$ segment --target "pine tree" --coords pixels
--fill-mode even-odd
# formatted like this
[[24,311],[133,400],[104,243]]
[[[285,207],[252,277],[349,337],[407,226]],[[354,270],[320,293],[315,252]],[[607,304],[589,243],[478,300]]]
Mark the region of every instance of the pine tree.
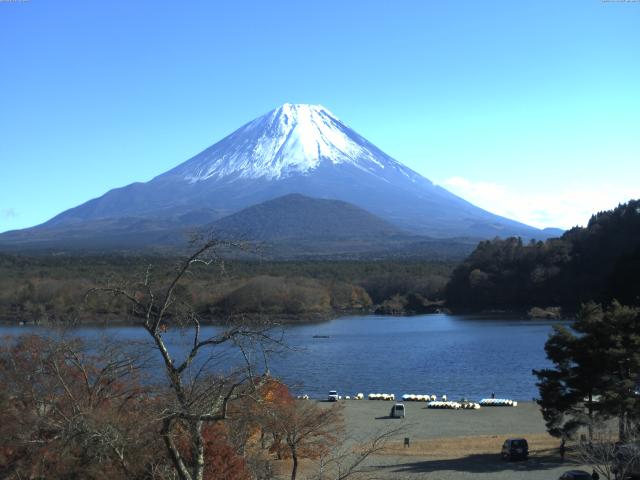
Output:
[[534,371],[537,377],[540,396],[539,404],[550,434],[563,439],[569,437],[581,426],[588,426],[591,439],[593,421],[610,418],[619,418],[619,440],[624,441],[627,436],[627,424],[640,420],[640,397],[637,393],[640,374],[640,308],[625,307],[614,301],[607,310],[591,302],[583,306],[571,330],[562,326],[556,327],[545,346],[547,356],[554,364],[554,368]]

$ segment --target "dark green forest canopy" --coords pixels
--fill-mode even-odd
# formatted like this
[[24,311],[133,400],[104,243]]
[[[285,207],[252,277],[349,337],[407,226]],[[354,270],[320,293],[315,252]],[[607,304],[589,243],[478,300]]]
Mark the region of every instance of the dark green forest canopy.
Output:
[[624,441],[629,433],[635,435],[635,428],[629,429],[640,420],[640,397],[637,393],[640,376],[640,308],[624,306],[614,300],[608,307],[603,307],[591,302],[583,305],[571,327],[557,324],[545,345],[546,356],[553,364],[553,368],[532,371],[538,380],[540,396],[538,401],[550,435],[566,439],[576,435],[580,427],[587,426],[590,440],[594,429],[603,420],[618,418],[619,440]]
[[640,303],[640,200],[633,200],[610,211],[601,212],[592,216],[586,228],[575,227],[559,238],[525,244],[518,238],[498,239],[481,242],[472,254],[455,269],[446,290],[447,303],[450,307],[473,310],[502,308],[507,309],[525,309],[535,306],[559,306],[574,312],[581,304],[591,300],[601,303],[607,303],[614,298],[625,304],[636,305]]

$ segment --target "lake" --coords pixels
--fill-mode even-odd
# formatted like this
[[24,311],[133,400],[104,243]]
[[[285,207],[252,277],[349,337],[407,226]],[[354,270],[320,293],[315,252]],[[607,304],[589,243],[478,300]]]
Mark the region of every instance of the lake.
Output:
[[[298,394],[308,393],[312,398],[325,398],[328,390],[337,389],[342,396],[358,393],[395,393],[397,397],[405,393],[447,395],[451,399],[466,397],[477,400],[493,393],[498,397],[528,400],[538,396],[531,370],[550,366],[543,349],[554,322],[484,316],[431,314],[411,317],[367,316],[344,317],[321,323],[283,327],[284,340],[293,350],[269,358],[269,367],[272,374],[282,378]],[[147,334],[138,327],[80,327],[73,330],[73,334],[89,339],[105,336],[141,341],[144,346]],[[1,327],[1,335],[43,331],[43,327]],[[174,333],[168,337],[173,347],[186,351],[189,336]],[[230,356],[223,355],[214,360],[221,368],[228,365]],[[207,326],[207,334],[216,329]]]

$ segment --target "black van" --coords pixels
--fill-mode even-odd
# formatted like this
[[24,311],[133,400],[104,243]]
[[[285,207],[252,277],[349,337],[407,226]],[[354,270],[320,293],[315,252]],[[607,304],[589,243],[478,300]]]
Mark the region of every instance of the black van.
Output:
[[526,460],[528,457],[528,453],[529,453],[527,440],[522,438],[517,439],[506,439],[502,447],[501,455],[503,460]]

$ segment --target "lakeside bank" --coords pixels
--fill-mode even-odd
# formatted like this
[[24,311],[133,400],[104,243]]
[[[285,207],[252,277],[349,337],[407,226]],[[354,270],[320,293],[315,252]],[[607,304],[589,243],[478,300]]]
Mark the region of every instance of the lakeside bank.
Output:
[[[363,478],[374,478],[394,480],[426,479],[433,480],[542,480],[555,479],[568,470],[580,468],[590,471],[589,467],[578,464],[569,457],[561,463],[558,450],[559,440],[548,435],[538,406],[533,402],[522,402],[516,407],[485,407],[478,410],[439,410],[427,409],[424,403],[406,403],[406,419],[388,419],[391,402],[345,400],[338,403],[343,407],[345,426],[344,438],[353,445],[361,444],[384,429],[400,425],[404,429],[390,440],[383,450],[367,459]],[[530,444],[530,458],[523,462],[504,462],[500,456],[500,449],[505,438],[525,437]],[[334,403],[319,401],[320,407],[330,408]],[[309,460],[305,465],[310,472],[315,467]],[[405,436],[410,440],[409,448],[404,445]],[[285,479],[287,470],[284,464],[281,469]]]

